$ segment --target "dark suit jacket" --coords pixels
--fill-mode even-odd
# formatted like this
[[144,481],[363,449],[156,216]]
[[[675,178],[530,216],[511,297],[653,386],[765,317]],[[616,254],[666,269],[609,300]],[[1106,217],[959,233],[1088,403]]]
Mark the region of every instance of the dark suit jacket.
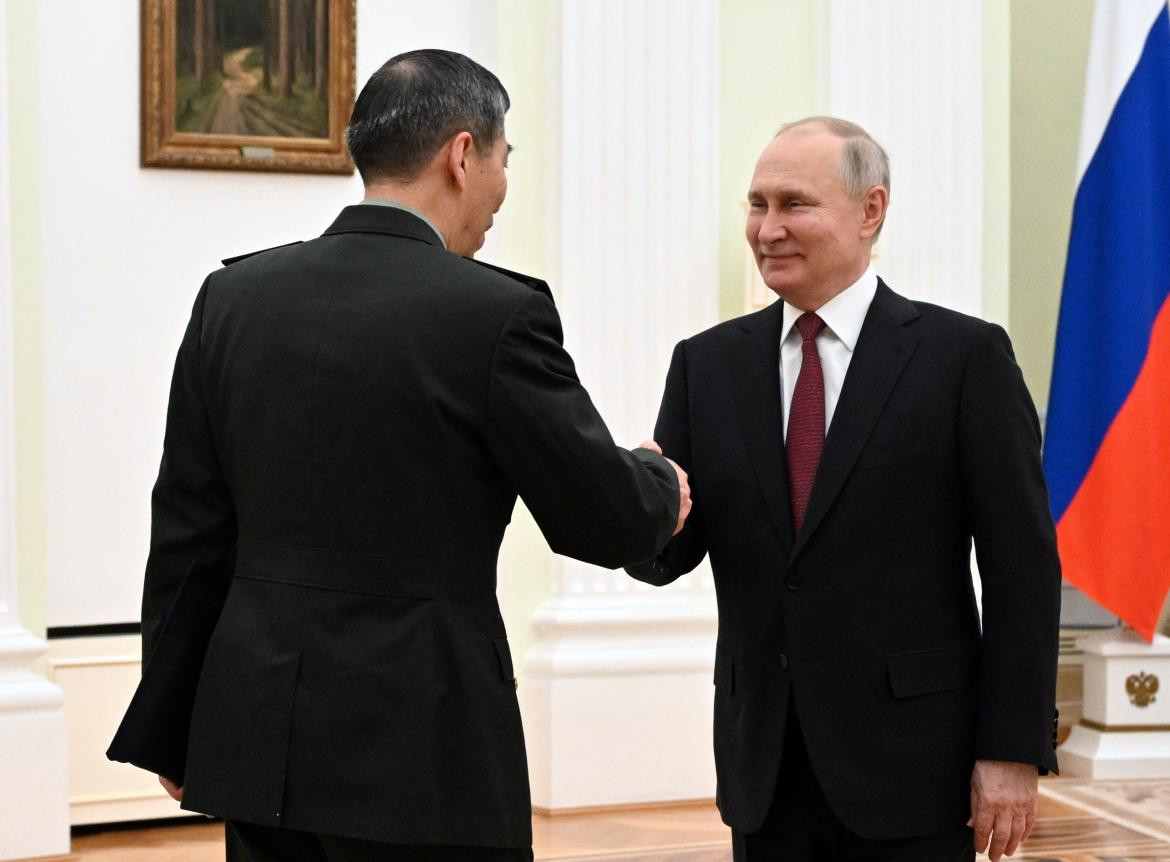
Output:
[[[781,758],[788,699],[794,697],[812,763],[834,812],[853,831],[874,839],[926,834],[964,823],[969,813],[969,777],[975,758],[1022,761],[1055,770],[1052,729],[1058,636],[1059,564],[1040,462],[1038,420],[1002,328],[928,304],[907,301],[880,283],[858,340],[826,441],[802,530],[793,536],[782,429],[778,346],[782,304],[712,328],[676,346],[655,433],[664,452],[688,471],[695,505],[685,527],[659,557],[630,571],[653,585],[670,583],[710,554],[719,600],[714,732],[720,809],[726,822],[743,833],[757,830],[768,811]],[[973,537],[983,584],[983,634],[968,571]]]
[[449,254],[424,222],[398,209],[347,207],[321,238],[248,257],[210,275],[199,292],[178,357],[169,406],[164,457],[153,496],[152,536],[143,603],[144,655],[150,660],[181,582],[196,560],[192,577],[233,576],[203,664],[191,719],[184,808],[261,824],[403,844],[530,845],[530,803],[524,746],[508,643],[495,595],[497,552],[519,492],[555,551],[610,568],[648,557],[662,549],[674,529],[678,505],[677,478],[661,456],[617,448],[573,371],[547,285]]

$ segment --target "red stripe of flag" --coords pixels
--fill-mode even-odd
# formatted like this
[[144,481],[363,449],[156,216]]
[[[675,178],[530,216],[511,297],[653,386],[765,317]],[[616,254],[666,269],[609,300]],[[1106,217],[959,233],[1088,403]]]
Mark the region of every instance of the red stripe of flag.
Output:
[[1170,590],[1170,424],[1170,300],[1161,309],[1155,321],[1147,357],[1134,386],[1111,425],[1084,480],[1058,524],[1057,537],[1065,577],[1087,595],[1125,619],[1147,640],[1153,640],[1164,598]]

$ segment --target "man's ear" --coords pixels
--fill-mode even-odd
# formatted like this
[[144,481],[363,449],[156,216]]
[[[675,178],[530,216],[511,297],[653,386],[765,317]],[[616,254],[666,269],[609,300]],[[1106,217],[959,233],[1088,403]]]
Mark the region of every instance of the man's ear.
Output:
[[469,150],[474,146],[471,134],[466,131],[461,131],[450,139],[448,147],[447,167],[457,190],[462,191],[466,188],[468,168],[468,158]]
[[888,204],[889,193],[887,189],[881,186],[875,186],[868,190],[862,200],[863,212],[863,221],[861,227],[861,237],[866,238],[872,238],[880,228],[884,220]]

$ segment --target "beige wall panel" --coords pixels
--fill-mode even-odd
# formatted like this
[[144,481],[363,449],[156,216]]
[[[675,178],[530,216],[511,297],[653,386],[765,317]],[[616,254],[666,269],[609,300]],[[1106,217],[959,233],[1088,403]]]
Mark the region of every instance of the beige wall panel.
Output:
[[186,813],[163,792],[155,776],[131,766],[106,760],[105,753],[141,675],[140,638],[136,635],[60,639],[51,642],[48,657],[50,679],[62,688],[65,694],[70,774],[70,822],[75,825],[182,816]]
[[1039,409],[1046,410],[1060,297],[1074,195],[1087,55],[1093,5],[1092,0],[1032,0],[1011,5],[1011,270],[1010,329],[1019,363]]

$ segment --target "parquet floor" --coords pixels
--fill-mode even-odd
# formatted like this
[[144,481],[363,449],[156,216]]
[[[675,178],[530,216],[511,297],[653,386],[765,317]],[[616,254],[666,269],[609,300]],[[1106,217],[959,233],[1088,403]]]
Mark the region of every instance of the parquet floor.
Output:
[[[1087,782],[1083,780],[1054,778],[1041,782],[1040,819],[1031,839],[1014,857],[1032,862],[1170,862],[1170,781]],[[663,808],[533,817],[534,852],[540,862],[731,862],[730,839],[712,804]],[[165,827],[108,830],[77,835],[70,856],[53,858],[52,862],[223,862],[222,824],[194,821]]]

